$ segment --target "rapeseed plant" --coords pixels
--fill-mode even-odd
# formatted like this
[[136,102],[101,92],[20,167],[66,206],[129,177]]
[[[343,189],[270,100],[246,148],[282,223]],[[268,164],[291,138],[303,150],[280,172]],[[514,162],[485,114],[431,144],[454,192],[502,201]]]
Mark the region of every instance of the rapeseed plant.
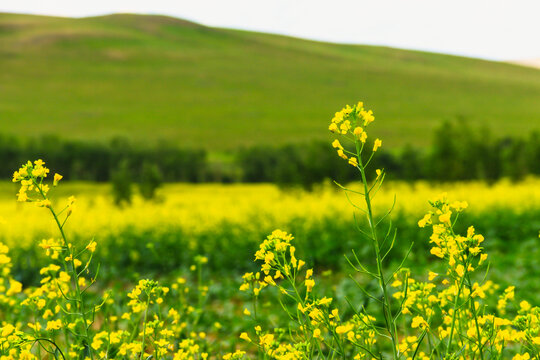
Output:
[[[52,262],[40,270],[41,286],[23,289],[23,285],[11,276],[12,265],[8,247],[0,243],[0,302],[3,311],[0,317],[0,359],[105,359],[109,358],[140,359],[152,357],[159,359],[204,359],[208,357],[205,332],[196,330],[208,289],[204,283],[201,268],[207,260],[202,256],[195,259],[194,267],[198,269],[198,287],[195,291],[199,300],[197,310],[187,301],[186,296],[190,289],[183,277],[170,287],[161,286],[154,280],[141,280],[127,295],[128,303],[119,307],[107,293],[99,304],[91,304],[87,295],[92,291],[90,287],[95,283],[99,268],[91,275],[91,262],[98,243],[92,240],[81,246],[69,241],[65,231],[66,223],[74,211],[75,198],[71,197],[61,210],[57,211],[48,194],[50,187],[45,182],[49,171],[41,159],[23,165],[13,176],[13,181],[21,184],[17,197],[18,201],[32,203],[49,210],[60,233],[60,238],[52,238],[41,241],[39,245]],[[163,310],[164,299],[171,291],[176,299]],[[55,173],[52,186],[57,186],[62,177]]]
[[[368,139],[366,128],[374,119],[373,112],[364,110],[362,102],[353,107],[347,106],[335,114],[329,127],[330,131],[342,137],[346,147],[337,138],[331,143],[340,157],[359,170],[361,181],[360,189],[353,189],[340,185],[353,208],[365,217],[368,229],[364,230],[357,224],[361,236],[371,242],[375,265],[373,269],[361,262],[353,250],[354,257],[348,260],[355,271],[375,278],[380,290],[374,293],[358,285],[365,295],[380,306],[381,312],[370,314],[364,306],[349,304],[355,315],[347,319],[341,318],[339,309],[332,306],[332,298],[314,296],[313,268],[300,273],[306,262],[296,259],[292,236],[278,229],[264,241],[254,258],[262,263],[260,272],[246,274],[240,290],[252,292],[255,303],[259,299],[261,290],[267,287],[277,287],[284,299],[291,298],[293,306],[280,299],[283,310],[292,322],[272,333],[257,325],[252,336],[245,332],[239,337],[257,346],[264,358],[285,359],[385,359],[494,359],[507,358],[520,359],[539,358],[540,344],[540,309],[522,301],[514,318],[504,317],[508,301],[514,298],[513,287],[505,290],[495,310],[489,309],[485,299],[495,294],[497,286],[490,281],[477,281],[478,274],[485,279],[487,256],[482,247],[484,239],[471,225],[464,236],[455,233],[454,228],[459,214],[469,206],[463,201],[450,202],[445,193],[429,202],[434,209],[418,221],[419,227],[432,227],[430,254],[445,261],[445,272],[440,274],[430,271],[423,282],[403,266],[406,257],[397,268],[389,271],[383,264],[395,243],[397,234],[389,220],[383,238],[379,237],[378,229],[391,214],[393,206],[379,217],[375,216],[372,203],[385,178],[384,170],[376,169],[375,181],[369,183],[366,176],[371,159],[382,144],[381,139],[376,139],[370,154],[364,155],[365,145]],[[354,196],[360,197],[361,203],[352,201]]]

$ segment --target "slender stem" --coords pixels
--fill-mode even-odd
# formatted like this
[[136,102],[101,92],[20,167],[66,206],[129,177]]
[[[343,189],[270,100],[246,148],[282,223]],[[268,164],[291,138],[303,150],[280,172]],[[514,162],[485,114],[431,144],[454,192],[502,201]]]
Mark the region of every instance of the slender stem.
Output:
[[147,316],[150,299],[150,295],[148,293],[147,295],[147,299],[144,317],[143,326],[143,333],[142,344],[141,349],[140,360],[142,360],[145,352],[144,350],[145,348],[146,328]]
[[365,172],[365,168],[362,162],[361,155],[361,148],[359,142],[356,140],[356,146],[358,161],[358,168],[360,171],[364,188],[364,198],[367,209],[367,217],[369,226],[372,233],[373,245],[376,257],[379,284],[383,293],[383,301],[382,306],[386,324],[387,331],[389,332],[392,342],[393,359],[399,359],[398,349],[397,351],[398,339],[397,331],[393,318],[390,303],[390,298],[387,289],[381,258],[379,243],[377,239],[376,227],[374,221],[370,195],[368,189],[368,184]]
[[55,220],[61,233],[64,244],[68,250],[71,264],[72,267],[73,281],[75,284],[76,293],[77,297],[77,303],[79,308],[80,314],[82,318],[85,332],[86,342],[86,347],[90,354],[91,359],[94,359],[92,350],[90,344],[90,335],[88,329],[88,324],[86,314],[84,299],[81,292],[78,279],[79,279],[76,269],[75,264],[75,260],[72,247],[69,245],[63,229],[63,227],[60,223],[58,218],[52,207],[49,208]]
[[49,343],[53,345],[60,354],[64,360],[66,359],[63,353],[60,348],[56,343],[49,339],[45,338],[38,338],[34,339],[34,343],[38,342],[37,343],[41,346],[40,341],[44,341]]
[[450,330],[449,338],[447,343],[447,347],[445,353],[444,358],[447,358],[450,349],[454,331],[455,327],[455,322],[457,314],[458,303],[460,294],[463,287],[464,281],[464,276],[461,280],[456,297],[454,301],[453,312],[451,327],[451,332]]
[[[481,360],[484,360],[483,353],[483,345],[481,345],[481,334],[479,326],[478,321],[477,315],[474,306],[474,300],[472,296],[473,291],[472,284],[470,277],[470,274],[468,270],[469,266],[469,260],[463,256],[461,256],[461,260],[462,260],[465,271],[465,273],[462,278],[461,285],[466,284],[469,291],[469,298],[470,310],[472,313],[475,323],[478,339],[478,344],[477,344],[480,355]],[[455,237],[456,235],[453,230],[453,223],[450,228],[451,234]],[[458,242],[458,248],[462,253],[464,250]],[[458,213],[456,220],[459,215]]]
[[469,289],[469,295],[470,311],[472,312],[475,323],[478,339],[478,343],[477,345],[480,353],[480,357],[482,360],[484,359],[483,354],[483,346],[481,343],[482,341],[480,329],[477,316],[476,311],[474,304],[474,300],[472,296],[473,291],[469,273],[467,272],[466,276],[467,278],[467,286]]
[[[75,286],[77,299],[77,306],[80,312],[81,317],[83,321],[83,326],[84,326],[86,342],[85,346],[89,353],[92,360],[94,359],[93,352],[90,345],[90,335],[88,329],[88,323],[87,321],[84,300],[79,284],[79,278],[76,270],[75,261],[73,250],[69,243],[68,244],[67,238],[63,229],[63,224],[61,224],[51,204],[51,206],[48,207],[56,223],[61,234],[64,245],[68,252],[71,265],[72,268],[73,280]],[[33,183],[39,190],[40,194],[44,200],[48,198],[44,192],[42,191],[42,187],[36,182],[35,178],[32,178]],[[65,264],[65,259],[63,259],[63,260]]]
[[252,300],[253,304],[254,320],[257,321],[257,308],[258,296],[256,296],[253,292],[253,296]]

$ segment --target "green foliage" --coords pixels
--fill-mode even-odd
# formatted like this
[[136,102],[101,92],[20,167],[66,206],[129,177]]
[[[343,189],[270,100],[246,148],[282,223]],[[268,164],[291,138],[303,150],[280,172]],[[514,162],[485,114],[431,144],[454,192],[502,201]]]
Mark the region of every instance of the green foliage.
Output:
[[410,145],[406,145],[399,156],[398,162],[401,176],[403,180],[411,181],[420,179],[424,177],[424,174],[421,169],[423,168],[423,160],[421,152]]
[[161,185],[163,181],[163,177],[159,168],[156,164],[152,164],[148,162],[144,162],[142,167],[141,174],[141,180],[139,184],[139,189],[141,194],[143,198],[148,200],[152,200],[156,198],[156,192]]
[[117,206],[127,205],[131,204],[133,192],[132,187],[132,176],[129,169],[129,165],[127,160],[123,160],[120,164],[118,168],[113,172],[111,180],[112,180],[112,190],[114,201]]
[[523,179],[527,174],[538,174],[540,157],[540,138],[537,131],[532,132],[528,138],[513,138],[507,137],[494,139],[488,129],[475,130],[462,121],[455,123],[445,122],[435,133],[435,137],[431,151],[423,161],[425,174],[422,178],[441,181],[450,181],[480,179],[492,181],[505,177],[515,180]]
[[[144,177],[161,177],[163,181],[201,182],[210,176],[207,167],[206,151],[194,149],[181,149],[170,144],[164,143],[154,147],[146,147],[135,143],[125,138],[114,138],[108,144],[60,139],[55,136],[45,136],[37,138],[23,138],[0,134],[0,163],[15,167],[24,162],[26,158],[39,158],[48,157],[57,164],[58,171],[62,173],[66,180],[110,181],[119,164],[125,160],[129,160],[129,168],[135,181],[142,182]],[[0,178],[10,178],[12,173],[3,167],[0,171]],[[154,170],[144,168],[145,164],[153,164]],[[152,176],[149,172],[156,172]]]
[[[156,147],[145,147],[124,138],[116,138],[106,145],[60,139],[56,137],[47,136],[35,139],[24,139],[0,134],[0,162],[7,165],[0,170],[0,177],[11,178],[8,165],[15,167],[27,158],[47,157],[68,180],[110,181],[119,163],[124,159],[129,160],[133,181],[139,183],[142,196],[151,198],[161,182],[245,182],[249,183],[270,182],[284,187],[299,186],[310,190],[327,178],[346,183],[355,179],[354,171],[346,163],[336,162],[327,142],[321,141],[274,146],[261,145],[241,148],[233,152],[220,153],[225,155],[210,161],[205,150],[178,148],[166,143]],[[434,133],[432,146],[426,149],[407,145],[400,151],[388,151],[384,147],[373,161],[375,168],[387,170],[391,179],[445,181],[482,179],[491,182],[504,177],[519,180],[530,174],[540,175],[540,132],[532,132],[525,138],[513,137],[497,138],[486,128],[471,128],[465,121],[443,123]],[[372,174],[367,174],[369,180]]]

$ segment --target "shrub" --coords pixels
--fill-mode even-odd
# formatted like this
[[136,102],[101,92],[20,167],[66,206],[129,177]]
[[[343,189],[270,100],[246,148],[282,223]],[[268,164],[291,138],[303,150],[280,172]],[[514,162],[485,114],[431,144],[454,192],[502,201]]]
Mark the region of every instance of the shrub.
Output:
[[162,184],[163,178],[161,172],[159,168],[156,164],[152,164],[148,162],[144,162],[141,172],[141,179],[139,185],[139,189],[141,194],[144,199],[148,200],[152,200],[156,198],[156,192]]

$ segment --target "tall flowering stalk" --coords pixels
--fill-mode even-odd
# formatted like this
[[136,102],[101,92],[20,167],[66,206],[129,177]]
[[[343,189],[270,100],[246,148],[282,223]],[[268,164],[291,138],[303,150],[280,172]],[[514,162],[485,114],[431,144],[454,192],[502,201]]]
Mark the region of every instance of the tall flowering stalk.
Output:
[[[296,258],[292,235],[277,229],[262,242],[254,258],[262,263],[259,273],[246,273],[240,290],[250,293],[256,303],[265,287],[275,287],[281,295],[280,304],[291,321],[283,327],[270,332],[257,325],[253,337],[246,332],[241,334],[241,338],[257,346],[264,359],[388,359],[494,359],[511,358],[515,360],[540,359],[540,308],[532,306],[525,301],[520,303],[518,313],[513,320],[504,316],[508,302],[514,298],[513,287],[506,289],[499,299],[497,312],[490,313],[485,298],[494,293],[496,285],[489,281],[475,280],[486,265],[487,255],[483,251],[483,237],[471,226],[463,237],[454,231],[454,226],[460,213],[467,208],[468,203],[458,201],[450,202],[445,193],[431,201],[432,209],[417,223],[421,227],[432,226],[433,232],[430,238],[432,256],[443,260],[444,273],[439,274],[431,271],[419,278],[402,266],[413,245],[395,270],[388,271],[384,263],[394,246],[397,234],[388,218],[394,206],[378,217],[373,210],[373,199],[384,181],[385,173],[377,169],[371,177],[368,166],[383,142],[376,138],[369,147],[366,129],[374,120],[373,113],[365,109],[361,102],[352,107],[347,106],[335,114],[328,129],[339,136],[332,144],[339,156],[358,170],[361,183],[361,191],[340,185],[354,209],[363,214],[367,223],[367,229],[356,224],[361,234],[372,243],[374,265],[364,265],[353,251],[353,257],[347,259],[355,271],[368,275],[377,280],[378,291],[371,292],[359,285],[359,289],[370,299],[379,304],[383,319],[379,319],[367,313],[367,309],[349,304],[354,316],[341,319],[339,308],[335,307],[332,297],[320,297],[315,288],[314,270],[309,268],[303,273],[304,262]],[[227,359],[242,359],[245,354],[238,352],[227,354]],[[244,313],[250,317],[250,311],[246,309]]]
[[[386,217],[391,213],[392,208],[382,217],[376,218],[372,206],[373,198],[383,183],[385,175],[383,171],[376,169],[375,174],[375,181],[370,185],[367,173],[369,165],[373,157],[382,144],[380,139],[376,138],[371,149],[366,146],[368,138],[366,129],[375,119],[372,111],[365,109],[363,103],[361,102],[352,107],[348,105],[334,115],[329,126],[329,130],[343,139],[346,144],[342,145],[339,139],[335,139],[331,145],[337,150],[337,155],[359,170],[363,191],[357,191],[338,184],[344,190],[351,205],[364,214],[369,228],[367,232],[358,228],[362,235],[371,241],[376,265],[376,270],[370,270],[360,262],[356,255],[353,266],[357,271],[370,275],[377,280],[382,296],[365,293],[371,298],[380,303],[384,317],[385,329],[392,342],[393,359],[399,358],[399,341],[395,315],[392,310],[391,303],[391,297],[388,290],[388,286],[391,276],[387,277],[384,272],[383,261],[393,247],[396,234],[392,229],[391,222],[384,237],[380,238],[378,234],[378,228]],[[350,194],[359,195],[362,199],[362,204],[353,203]]]
[[[169,289],[152,280],[140,280],[133,290],[127,294],[128,302],[124,304],[115,302],[114,291],[104,293],[101,304],[89,299],[102,296],[99,290],[90,295],[87,291],[94,284],[99,267],[93,277],[89,277],[90,266],[97,244],[94,240],[82,245],[69,241],[64,226],[74,210],[75,197],[70,197],[62,209],[57,211],[49,197],[50,186],[45,182],[50,172],[41,159],[25,164],[13,174],[13,181],[21,184],[17,197],[20,202],[32,203],[50,211],[62,237],[42,240],[39,245],[51,262],[39,271],[42,278],[38,287],[25,287],[11,277],[11,259],[8,255],[9,248],[0,242],[0,358],[32,360],[43,359],[154,359],[208,359],[208,343],[205,332],[199,322],[205,310],[208,288],[202,281],[202,267],[207,261],[206,257],[197,257],[193,270],[198,269],[198,286],[193,293],[199,300],[193,307],[187,300],[186,294],[191,293],[184,278],[179,278],[173,286],[173,299],[163,308]],[[51,186],[56,187],[63,176],[55,174]],[[5,322],[4,311],[9,316],[10,322]]]
[[[88,271],[92,256],[96,248],[96,242],[92,240],[86,247],[79,251],[67,238],[64,229],[66,223],[73,211],[75,200],[73,196],[69,198],[68,202],[62,210],[56,211],[47,195],[51,187],[44,182],[50,171],[42,160],[37,160],[33,163],[29,161],[13,174],[13,182],[20,183],[21,186],[17,195],[18,201],[35,203],[37,206],[47,208],[53,217],[61,235],[61,241],[57,242],[53,239],[43,242],[39,245],[48,251],[53,257],[61,260],[64,272],[60,272],[59,279],[53,284],[66,302],[59,305],[62,311],[69,317],[79,317],[73,323],[65,324],[60,320],[50,321],[47,327],[51,330],[57,330],[64,326],[69,326],[65,334],[67,339],[69,333],[81,341],[84,353],[94,360],[94,353],[91,346],[92,340],[92,333],[89,329],[94,320],[95,312],[99,307],[87,305],[84,293],[95,281],[95,276],[88,285],[83,275]],[[54,174],[53,184],[54,188],[62,178],[60,174]],[[90,254],[84,265],[80,258],[86,253]],[[71,287],[61,286],[68,283]],[[54,267],[48,271],[55,272]]]

